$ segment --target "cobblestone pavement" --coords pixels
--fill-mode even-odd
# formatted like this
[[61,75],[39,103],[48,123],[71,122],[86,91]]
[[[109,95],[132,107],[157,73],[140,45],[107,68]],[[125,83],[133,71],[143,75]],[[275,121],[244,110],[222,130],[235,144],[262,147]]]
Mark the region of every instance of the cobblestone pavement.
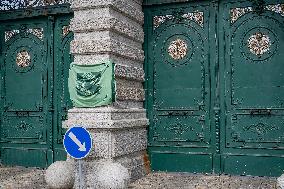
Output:
[[8,167],[0,166],[0,189],[45,189],[47,188],[46,184],[44,180],[44,170],[37,169],[33,168],[15,167]]
[[[208,175],[210,176],[178,173],[153,173],[131,184],[129,188],[134,189],[277,189],[276,178],[239,176],[228,176],[224,175],[220,176]],[[4,167],[0,165],[0,189],[48,189],[44,180],[44,170],[37,169],[33,168],[13,167]]]
[[223,175],[219,176],[209,175],[208,176],[202,175],[184,174],[180,173],[176,174],[172,173],[155,173],[147,176],[131,184],[129,188],[136,189],[277,189],[277,183],[276,178],[259,177],[237,176],[229,176]]

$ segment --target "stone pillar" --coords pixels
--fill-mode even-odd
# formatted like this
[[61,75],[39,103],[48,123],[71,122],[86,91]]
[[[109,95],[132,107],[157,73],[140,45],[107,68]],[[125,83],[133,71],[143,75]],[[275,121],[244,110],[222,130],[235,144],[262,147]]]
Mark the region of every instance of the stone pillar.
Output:
[[73,0],[71,6],[74,11],[74,17],[71,22],[71,29],[74,33],[74,39],[71,45],[71,52],[74,56],[74,63],[82,65],[95,64],[107,60],[113,61],[116,65],[115,73],[116,85],[116,102],[108,106],[93,108],[74,108],[68,111],[68,118],[63,125],[67,128],[78,124],[87,128],[93,136],[94,141],[94,149],[88,157],[84,159],[83,166],[87,188],[92,186],[92,176],[97,160],[104,159],[111,159],[114,161],[119,162],[129,170],[132,179],[137,179],[144,175],[149,168],[148,158],[146,153],[147,141],[147,133],[146,128],[148,124],[145,109],[143,109],[143,102],[145,97],[143,87],[144,76],[143,65],[144,56],[142,46],[144,35],[142,27],[143,23],[142,0]]

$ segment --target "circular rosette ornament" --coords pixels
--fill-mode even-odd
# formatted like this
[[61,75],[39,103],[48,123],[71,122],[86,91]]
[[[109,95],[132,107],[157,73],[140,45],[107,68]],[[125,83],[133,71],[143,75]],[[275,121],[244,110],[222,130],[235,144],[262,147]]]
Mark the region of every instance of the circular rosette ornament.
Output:
[[16,57],[16,61],[17,65],[21,68],[24,68],[29,66],[31,62],[31,57],[29,53],[27,52],[29,51],[23,50],[19,52]]
[[169,44],[168,51],[169,55],[174,59],[177,60],[183,59],[186,55],[188,50],[188,47],[185,41],[181,39],[177,39],[173,41]]
[[271,42],[269,36],[264,34],[260,32],[257,32],[249,37],[248,42],[248,47],[251,53],[255,54],[256,55],[262,55],[268,51],[269,51],[271,44]]

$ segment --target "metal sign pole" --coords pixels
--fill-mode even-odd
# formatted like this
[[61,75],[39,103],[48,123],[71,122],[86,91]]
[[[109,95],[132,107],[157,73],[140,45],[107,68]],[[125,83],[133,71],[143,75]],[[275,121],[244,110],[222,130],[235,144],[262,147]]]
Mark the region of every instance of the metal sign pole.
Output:
[[64,136],[64,138],[63,142],[65,150],[69,155],[75,159],[77,159],[76,164],[79,167],[76,171],[76,183],[77,181],[76,186],[80,189],[86,188],[85,180],[83,170],[83,162],[82,158],[85,158],[90,152],[93,146],[91,134],[84,128],[79,126],[75,126],[68,129]]
[[78,160],[79,166],[79,189],[83,189],[83,185],[82,170],[82,160],[80,159]]

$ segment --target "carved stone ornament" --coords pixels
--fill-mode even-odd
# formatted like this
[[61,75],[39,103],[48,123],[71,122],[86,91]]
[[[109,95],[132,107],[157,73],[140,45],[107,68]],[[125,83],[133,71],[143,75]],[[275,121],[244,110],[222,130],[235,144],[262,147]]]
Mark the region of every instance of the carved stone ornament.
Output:
[[21,68],[27,67],[29,66],[31,62],[31,58],[29,53],[27,52],[29,51],[24,50],[20,51],[17,55],[16,60],[16,64]]
[[185,57],[187,53],[188,49],[189,51],[187,44],[184,40],[180,39],[175,39],[177,40],[172,41],[169,46],[168,48],[168,52],[171,57],[176,60],[179,60]]
[[248,39],[248,47],[251,53],[255,54],[256,55],[261,55],[265,53],[270,50],[271,42],[269,36],[264,34],[260,32],[258,32],[254,34]]

